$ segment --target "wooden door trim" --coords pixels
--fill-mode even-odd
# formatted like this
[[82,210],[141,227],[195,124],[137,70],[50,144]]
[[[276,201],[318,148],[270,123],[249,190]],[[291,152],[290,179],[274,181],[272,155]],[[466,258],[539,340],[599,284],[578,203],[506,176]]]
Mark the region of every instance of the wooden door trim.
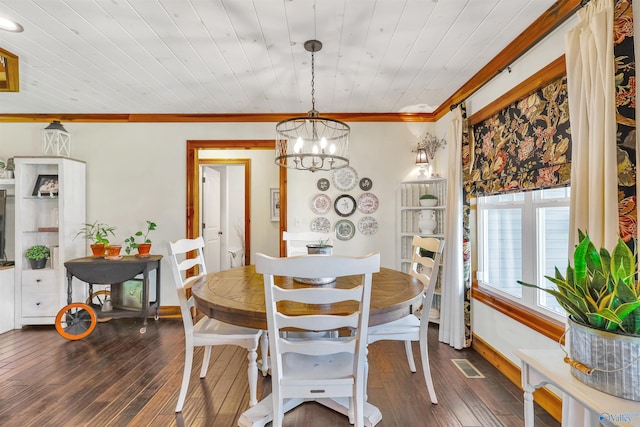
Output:
[[[275,150],[275,140],[187,140],[186,147],[186,238],[193,238],[198,235],[200,219],[199,207],[200,197],[200,188],[198,180],[200,164],[206,164],[206,159],[199,159],[197,150],[206,149],[215,149],[219,150],[230,149],[245,149],[249,150],[258,149]],[[280,218],[279,227],[280,255],[284,257],[284,244],[281,238],[282,232],[286,229],[287,211],[287,172],[285,168],[279,168],[280,202]],[[247,262],[250,258],[250,214],[245,215],[245,255]],[[245,207],[250,205],[250,192],[245,194]]]

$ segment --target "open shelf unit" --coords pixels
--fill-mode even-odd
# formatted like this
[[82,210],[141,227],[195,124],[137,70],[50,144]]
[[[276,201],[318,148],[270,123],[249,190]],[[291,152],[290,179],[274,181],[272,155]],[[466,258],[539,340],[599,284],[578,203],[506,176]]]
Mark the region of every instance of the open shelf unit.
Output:
[[[66,272],[63,261],[73,258],[85,256],[86,246],[84,239],[74,239],[76,233],[86,221],[86,182],[84,162],[62,157],[46,156],[44,157],[15,157],[15,203],[16,209],[15,232],[15,327],[20,329],[23,325],[44,324],[54,324],[57,311],[66,304],[67,297]],[[33,245],[44,245],[49,247],[51,256],[44,269],[32,269],[28,260],[24,256],[25,251]],[[35,187],[40,177],[47,175],[57,176],[57,193],[38,194]],[[78,295],[78,299],[84,300],[84,295]]]
[[[412,242],[413,236],[418,235],[425,237],[433,237],[444,240],[446,192],[447,188],[447,178],[431,178],[423,180],[404,181],[400,182],[397,194],[398,218],[397,238],[398,242],[398,270],[408,273],[411,265],[412,249]],[[441,296],[442,270],[441,265],[437,287],[434,292],[434,296],[430,314],[430,322],[439,323],[439,316]],[[434,217],[436,225],[432,233],[427,234],[422,232],[419,227],[419,220],[421,212],[426,210],[434,212]],[[438,198],[437,205],[428,207],[420,206],[420,195],[431,194]]]

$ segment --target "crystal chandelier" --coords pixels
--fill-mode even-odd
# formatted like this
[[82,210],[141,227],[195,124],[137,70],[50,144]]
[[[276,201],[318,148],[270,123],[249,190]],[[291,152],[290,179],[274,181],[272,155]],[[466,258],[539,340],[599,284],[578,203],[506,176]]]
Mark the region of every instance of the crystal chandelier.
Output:
[[311,88],[312,108],[306,117],[296,117],[284,120],[276,124],[276,156],[275,163],[283,167],[301,170],[317,171],[322,170],[326,171],[341,168],[349,165],[349,154],[348,150],[350,129],[348,125],[337,120],[321,117],[315,107],[315,58],[314,54],[322,48],[322,42],[315,40],[305,41],[304,48],[311,53]]

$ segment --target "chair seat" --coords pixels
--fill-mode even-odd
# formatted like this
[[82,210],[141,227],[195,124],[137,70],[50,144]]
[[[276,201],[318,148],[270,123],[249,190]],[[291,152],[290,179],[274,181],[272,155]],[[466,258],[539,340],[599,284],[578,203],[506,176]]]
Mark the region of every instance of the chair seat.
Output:
[[317,380],[318,384],[325,385],[329,381],[335,384],[353,384],[353,353],[339,353],[329,356],[318,356],[304,355],[296,353],[287,353],[282,355],[283,366],[286,373],[282,379],[282,385],[296,385],[300,383],[308,384],[314,380]]
[[213,318],[203,317],[194,326],[194,336],[205,335],[210,338],[211,334],[222,335],[230,337],[249,338],[259,337],[262,331],[238,326],[219,321]]
[[369,327],[368,333],[370,337],[373,335],[382,335],[397,334],[417,332],[420,327],[420,319],[416,316],[412,314],[391,322]]

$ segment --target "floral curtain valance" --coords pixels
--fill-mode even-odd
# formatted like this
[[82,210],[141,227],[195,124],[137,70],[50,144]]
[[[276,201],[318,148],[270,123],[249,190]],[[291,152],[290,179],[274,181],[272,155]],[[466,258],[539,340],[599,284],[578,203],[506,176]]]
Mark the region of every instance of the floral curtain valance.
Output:
[[471,192],[477,194],[490,194],[541,188],[548,188],[568,185],[570,180],[571,146],[567,93],[566,77],[561,77],[505,108],[493,116],[473,126],[471,158],[472,166],[468,176],[468,187]]

